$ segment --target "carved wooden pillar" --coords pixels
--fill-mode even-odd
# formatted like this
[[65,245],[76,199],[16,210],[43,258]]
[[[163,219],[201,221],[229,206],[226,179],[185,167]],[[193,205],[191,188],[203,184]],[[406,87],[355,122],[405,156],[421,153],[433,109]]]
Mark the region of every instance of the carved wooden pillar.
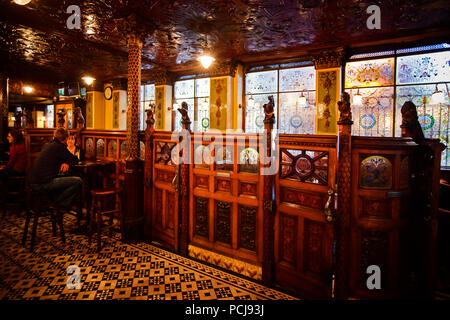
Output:
[[141,77],[141,62],[142,40],[136,33],[128,33],[128,89],[127,122],[127,152],[125,168],[125,181],[124,185],[125,205],[124,215],[125,235],[125,240],[137,240],[141,234],[144,216],[142,208],[143,178],[142,162],[139,159],[139,140],[138,136],[139,124],[140,95]]
[[[274,272],[274,211],[273,191],[274,183],[274,175],[269,172],[271,170],[264,170],[262,175],[263,183],[263,252],[262,275],[262,282],[267,285],[272,284]],[[268,159],[272,159],[272,132],[275,121],[275,117],[273,111],[273,98],[269,97],[269,103],[264,105],[265,118],[264,123],[265,133],[265,150],[259,150],[263,152],[264,164],[264,168],[270,167],[271,163]]]
[[351,189],[351,127],[353,123],[351,114],[350,97],[345,91],[342,95],[342,100],[338,102],[340,117],[338,123],[338,144],[337,157],[338,161],[337,172],[337,184],[338,206],[336,214],[335,230],[336,246],[336,260],[335,297],[338,299],[346,299],[348,296],[348,279],[349,258],[348,260],[351,207],[352,196]]
[[182,135],[180,143],[182,146],[182,150],[180,155],[182,160],[181,164],[179,168],[180,172],[179,185],[180,199],[179,203],[181,208],[180,211],[181,215],[180,223],[179,252],[183,255],[187,256],[188,252],[188,243],[189,221],[189,175],[190,159],[191,137],[192,132],[191,129],[191,122],[187,113],[187,104],[183,101],[181,109],[178,109],[182,115]]
[[145,135],[145,151],[144,174],[144,212],[145,218],[144,231],[144,235],[147,240],[151,240],[152,222],[152,188],[153,166],[153,136],[155,131],[154,127],[155,119],[154,120],[155,105],[150,105],[150,109],[146,110],[147,115]]

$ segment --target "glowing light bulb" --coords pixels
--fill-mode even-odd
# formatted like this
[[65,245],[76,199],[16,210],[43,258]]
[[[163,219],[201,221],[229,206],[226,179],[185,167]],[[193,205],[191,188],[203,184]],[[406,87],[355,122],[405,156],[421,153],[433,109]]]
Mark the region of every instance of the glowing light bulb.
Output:
[[25,92],[29,94],[29,93],[33,92],[34,89],[33,88],[29,86],[26,86],[23,88]]
[[15,3],[19,5],[26,5],[30,2],[32,1],[30,0],[14,0],[14,4]]
[[305,106],[307,105],[307,101],[306,97],[303,95],[303,91],[302,93],[298,100],[298,104],[301,106]]
[[252,96],[250,96],[248,100],[247,104],[249,107],[253,107],[255,106],[255,102]]
[[353,104],[356,105],[362,105],[362,95],[360,95],[359,91],[359,87],[357,92],[353,97]]
[[86,76],[82,78],[85,82],[87,85],[91,85],[95,80],[96,79],[89,76]]
[[211,65],[214,60],[215,62],[215,58],[212,57],[206,54],[205,54],[201,56],[200,55],[199,60],[203,67],[207,69]]
[[431,99],[431,104],[437,105],[435,104],[441,104],[445,103],[445,98],[444,93],[440,90],[438,90],[438,87],[436,83],[436,89],[434,93],[432,94]]

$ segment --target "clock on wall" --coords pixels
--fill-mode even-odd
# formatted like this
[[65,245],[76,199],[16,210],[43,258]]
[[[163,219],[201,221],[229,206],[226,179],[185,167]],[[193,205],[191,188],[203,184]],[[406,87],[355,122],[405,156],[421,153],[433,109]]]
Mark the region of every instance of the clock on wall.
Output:
[[106,100],[111,100],[112,96],[113,88],[111,86],[107,86],[104,90],[104,96]]

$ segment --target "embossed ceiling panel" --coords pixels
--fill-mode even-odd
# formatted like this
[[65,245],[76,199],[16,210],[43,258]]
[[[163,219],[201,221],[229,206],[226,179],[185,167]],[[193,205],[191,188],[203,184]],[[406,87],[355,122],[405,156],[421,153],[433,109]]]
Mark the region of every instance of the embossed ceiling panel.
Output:
[[[379,40],[442,28],[447,22],[449,10],[446,0],[422,0],[410,1],[388,0],[341,0],[335,1],[313,0],[182,0],[63,0],[32,0],[27,6],[19,6],[8,0],[2,0],[0,6],[0,57],[9,64],[25,63],[48,70],[56,78],[78,78],[83,74],[89,73],[100,79],[125,76],[127,72],[127,55],[126,36],[118,27],[118,20],[134,12],[141,19],[140,26],[146,28],[143,49],[143,69],[165,69],[177,71],[199,65],[196,59],[206,46],[219,60],[232,59],[251,61],[280,56],[295,56],[295,52],[329,47],[350,45],[371,40]],[[369,30],[366,26],[367,15],[366,8],[373,3],[381,7],[381,30]],[[69,30],[65,24],[69,15],[66,11],[69,5],[78,5],[81,10],[82,30]]]

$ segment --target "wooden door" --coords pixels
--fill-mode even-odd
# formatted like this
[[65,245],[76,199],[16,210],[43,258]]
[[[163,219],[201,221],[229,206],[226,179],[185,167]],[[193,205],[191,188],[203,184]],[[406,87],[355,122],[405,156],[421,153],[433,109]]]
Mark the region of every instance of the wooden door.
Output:
[[283,287],[305,297],[330,299],[332,295],[333,248],[334,236],[334,225],[332,219],[332,215],[327,218],[325,207],[330,198],[330,209],[333,209],[333,195],[329,196],[328,192],[334,193],[336,165],[336,137],[316,136],[312,137],[288,135],[281,135],[279,139],[279,149],[280,169],[275,178],[275,197],[276,201],[275,226],[275,281]]
[[171,250],[178,251],[179,245],[179,194],[178,190],[179,172],[178,164],[172,158],[172,152],[178,152],[178,142],[170,140],[170,134],[165,137],[155,137],[153,144],[153,158],[152,217],[152,240]]

